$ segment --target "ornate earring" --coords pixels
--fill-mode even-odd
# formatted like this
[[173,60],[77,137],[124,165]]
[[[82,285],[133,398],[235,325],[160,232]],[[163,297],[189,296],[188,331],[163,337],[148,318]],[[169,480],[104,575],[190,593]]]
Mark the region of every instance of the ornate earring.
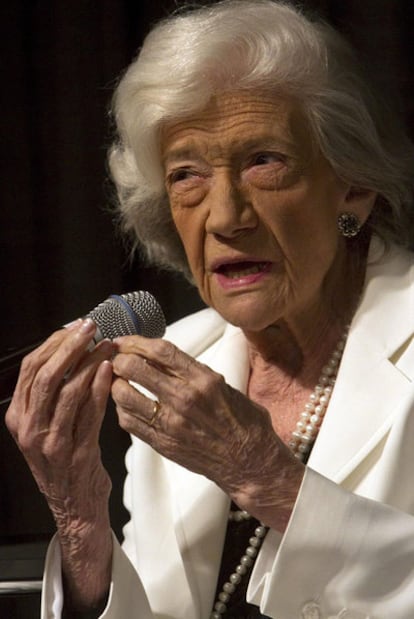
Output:
[[361,228],[361,223],[358,218],[354,213],[348,212],[342,212],[338,217],[337,222],[338,228],[342,235],[347,238],[351,238],[357,236]]

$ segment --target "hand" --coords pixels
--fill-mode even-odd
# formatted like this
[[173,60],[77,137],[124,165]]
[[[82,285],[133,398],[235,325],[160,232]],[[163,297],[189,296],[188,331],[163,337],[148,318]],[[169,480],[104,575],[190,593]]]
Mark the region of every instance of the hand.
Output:
[[68,328],[58,331],[24,359],[12,401],[6,415],[6,423],[27,461],[38,484],[56,515],[60,517],[60,508],[73,498],[77,503],[90,502],[90,491],[99,496],[103,492],[106,497],[109,491],[109,480],[100,463],[98,437],[110,388],[112,368],[108,360],[112,354],[112,343],[104,341],[90,353],[87,348],[95,332],[95,324],[90,321],[77,321]]
[[[118,352],[113,361],[115,379],[112,386],[112,395],[115,401],[121,427],[142,439],[164,456],[193,471],[204,475],[219,485],[237,504],[268,524],[282,530],[286,524],[298,492],[304,469],[274,432],[268,411],[225,383],[223,377],[184,353],[168,342],[161,340],[150,340],[137,336],[129,336],[115,340]],[[158,405],[130,385],[129,380],[137,382],[156,396]]]
[[[24,456],[40,489],[44,494],[57,524],[62,551],[64,573],[71,597],[82,606],[94,605],[105,595],[108,585],[112,547],[108,511],[108,501],[111,485],[109,477],[101,462],[98,439],[112,380],[112,366],[110,361],[113,351],[112,343],[104,340],[89,353],[88,348],[97,327],[89,320],[79,320],[66,328],[56,332],[39,347],[24,359],[12,401],[6,415],[6,423]],[[85,574],[85,561],[89,566],[89,581]],[[95,570],[90,569],[95,560],[98,564]]]

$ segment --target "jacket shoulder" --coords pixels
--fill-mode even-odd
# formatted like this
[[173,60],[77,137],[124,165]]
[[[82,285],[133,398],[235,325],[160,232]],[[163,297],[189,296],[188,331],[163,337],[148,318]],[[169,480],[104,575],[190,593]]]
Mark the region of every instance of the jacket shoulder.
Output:
[[164,338],[169,341],[188,354],[194,357],[198,356],[223,336],[225,330],[228,324],[213,308],[206,308],[182,318],[168,326]]

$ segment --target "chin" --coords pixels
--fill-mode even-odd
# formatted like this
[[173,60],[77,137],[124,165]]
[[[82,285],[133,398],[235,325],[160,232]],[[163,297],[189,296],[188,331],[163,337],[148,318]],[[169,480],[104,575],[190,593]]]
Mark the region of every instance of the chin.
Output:
[[263,308],[254,305],[250,307],[214,307],[222,317],[231,324],[247,332],[259,332],[264,330],[276,322],[275,314],[269,312],[269,307]]

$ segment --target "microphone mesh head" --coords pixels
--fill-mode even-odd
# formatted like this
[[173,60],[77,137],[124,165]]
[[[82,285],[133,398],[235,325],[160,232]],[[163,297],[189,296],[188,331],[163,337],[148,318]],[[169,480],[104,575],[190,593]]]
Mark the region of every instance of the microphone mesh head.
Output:
[[113,339],[120,336],[136,334],[151,338],[163,337],[166,326],[165,318],[160,306],[154,297],[147,291],[137,291],[124,294],[120,296],[112,295],[87,314],[97,325],[100,332],[95,339],[99,340],[105,338]]

